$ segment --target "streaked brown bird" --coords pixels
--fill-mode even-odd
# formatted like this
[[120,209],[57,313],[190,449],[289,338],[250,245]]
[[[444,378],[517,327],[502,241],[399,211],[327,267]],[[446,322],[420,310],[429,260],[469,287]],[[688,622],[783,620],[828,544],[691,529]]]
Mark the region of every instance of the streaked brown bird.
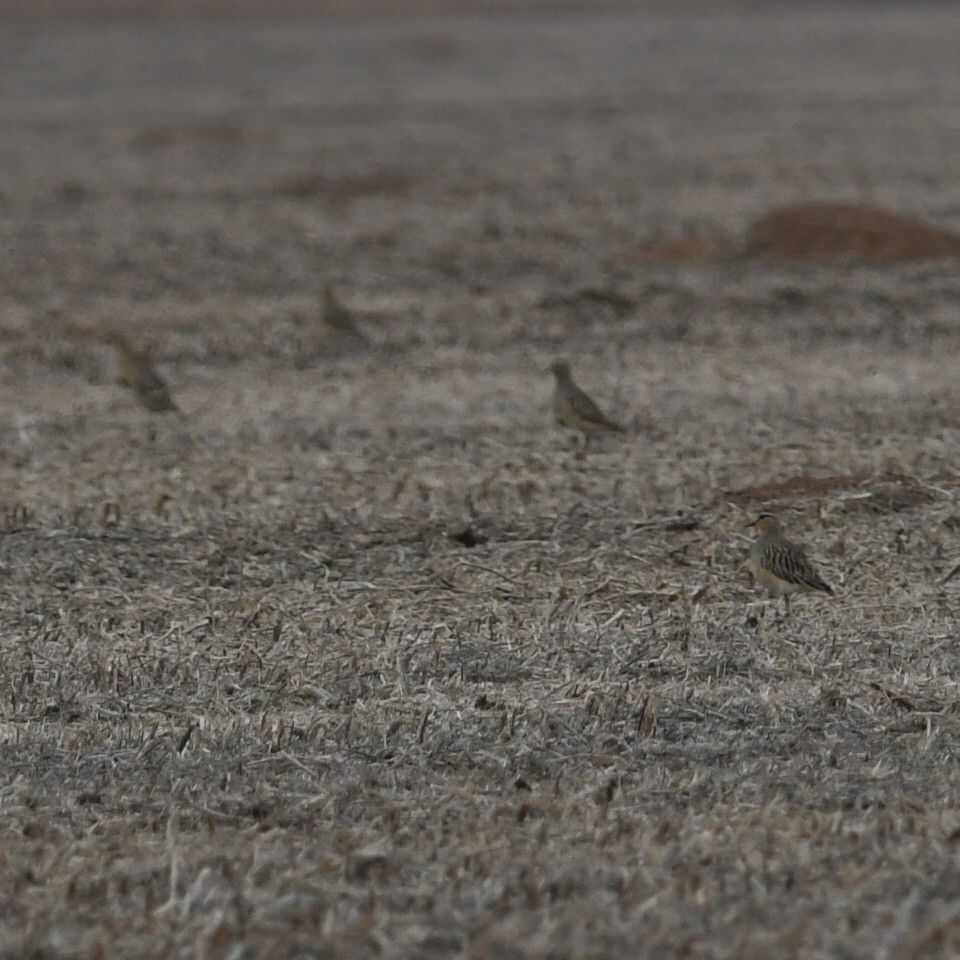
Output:
[[182,413],[171,397],[168,385],[153,367],[149,352],[135,349],[121,334],[113,334],[109,340],[117,352],[118,362],[118,381],[132,390],[141,404],[148,410],[159,413],[170,412]]
[[762,513],[748,526],[756,526],[760,535],[751,548],[750,556],[752,569],[758,582],[775,595],[783,595],[785,600],[786,616],[790,615],[790,594],[796,592],[821,592],[832,595],[834,591],[821,577],[801,546],[786,538],[776,518],[771,513]]
[[573,381],[570,366],[567,361],[558,359],[553,362],[550,368],[556,379],[553,401],[553,412],[556,421],[560,424],[583,434],[585,438],[591,435],[607,433],[625,433],[624,428],[606,416],[596,403]]

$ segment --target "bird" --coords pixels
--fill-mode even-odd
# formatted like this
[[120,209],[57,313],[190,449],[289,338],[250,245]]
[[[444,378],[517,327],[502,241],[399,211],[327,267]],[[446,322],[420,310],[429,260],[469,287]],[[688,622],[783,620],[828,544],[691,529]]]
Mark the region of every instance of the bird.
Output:
[[776,517],[769,513],[762,513],[747,526],[756,526],[760,535],[751,548],[750,556],[753,572],[758,582],[774,594],[784,596],[786,616],[790,615],[790,594],[797,591],[812,592],[821,592],[832,595],[834,590],[821,577],[801,546],[787,539],[783,533]]
[[366,338],[357,325],[350,310],[338,299],[331,283],[327,282],[324,288],[322,322],[337,334],[362,340]]
[[183,413],[172,399],[167,383],[154,369],[148,352],[135,349],[122,335],[117,333],[109,338],[118,355],[118,381],[132,390],[141,404],[148,410],[159,413],[170,412]]
[[559,424],[580,432],[586,438],[592,435],[607,433],[625,433],[624,428],[606,416],[596,403],[573,381],[569,362],[558,359],[552,363],[550,368],[556,379],[553,401],[553,410],[554,418]]

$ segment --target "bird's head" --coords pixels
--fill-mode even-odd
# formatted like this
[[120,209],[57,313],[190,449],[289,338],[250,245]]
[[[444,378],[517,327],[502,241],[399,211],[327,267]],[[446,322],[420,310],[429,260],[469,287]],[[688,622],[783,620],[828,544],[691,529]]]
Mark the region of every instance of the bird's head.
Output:
[[747,525],[750,526],[755,526],[762,535],[774,534],[780,532],[780,527],[776,518],[772,513],[764,512],[759,514],[756,518]]

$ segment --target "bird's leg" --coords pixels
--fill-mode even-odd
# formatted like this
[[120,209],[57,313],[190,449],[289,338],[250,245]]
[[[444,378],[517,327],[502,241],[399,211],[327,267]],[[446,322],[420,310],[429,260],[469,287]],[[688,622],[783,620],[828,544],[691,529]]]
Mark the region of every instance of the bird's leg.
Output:
[[785,617],[789,618],[790,614],[790,597],[789,593],[784,593],[785,605]]

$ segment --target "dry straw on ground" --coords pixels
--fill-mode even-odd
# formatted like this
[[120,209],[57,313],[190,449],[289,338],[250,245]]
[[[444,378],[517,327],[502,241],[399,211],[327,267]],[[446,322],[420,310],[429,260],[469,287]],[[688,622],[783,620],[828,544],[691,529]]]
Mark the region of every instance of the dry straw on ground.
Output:
[[[956,127],[927,77],[955,75],[956,13],[939,6],[897,12],[777,6],[763,12],[672,4],[561,16],[209,21],[37,26],[20,32],[9,58],[0,155],[0,366],[3,604],[0,608],[0,957],[20,957],[850,957],[953,957],[960,943],[957,603],[960,542],[956,262],[808,264],[746,257],[640,258],[661,237],[742,235],[768,210],[797,197],[854,197],[954,228]],[[749,579],[747,520],[773,507],[838,592],[835,598],[798,597],[788,623]],[[630,424],[627,437],[600,438],[584,452],[552,426],[549,361],[560,354]],[[149,345],[185,416],[161,418],[128,402],[101,337],[116,328]],[[366,342],[332,345],[319,317],[328,280],[349,306]]]

